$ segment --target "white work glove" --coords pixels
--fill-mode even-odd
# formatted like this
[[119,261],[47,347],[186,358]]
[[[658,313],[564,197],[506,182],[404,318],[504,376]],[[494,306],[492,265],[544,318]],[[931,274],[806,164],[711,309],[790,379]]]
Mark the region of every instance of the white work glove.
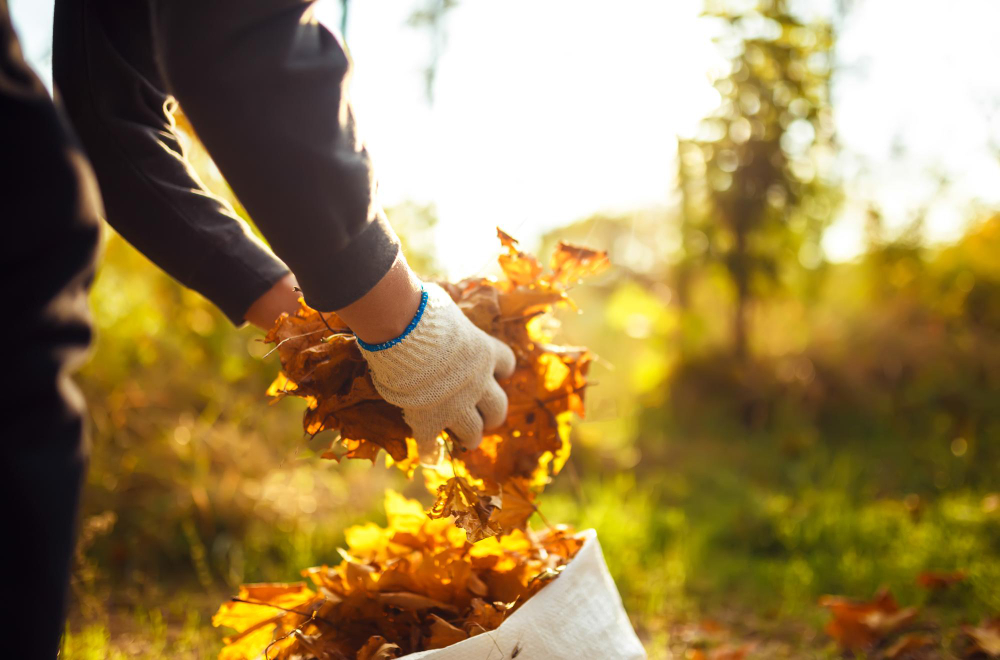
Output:
[[446,428],[466,449],[475,449],[481,442],[484,430],[500,426],[506,418],[508,401],[506,395],[494,377],[509,377],[515,369],[515,355],[507,345],[476,327],[462,312],[445,290],[435,284],[425,282],[421,305],[409,327],[399,338],[377,345],[357,341],[362,354],[368,363],[375,388],[386,401],[402,408],[405,420],[414,433],[422,463],[435,465],[440,461],[442,448],[437,436]]

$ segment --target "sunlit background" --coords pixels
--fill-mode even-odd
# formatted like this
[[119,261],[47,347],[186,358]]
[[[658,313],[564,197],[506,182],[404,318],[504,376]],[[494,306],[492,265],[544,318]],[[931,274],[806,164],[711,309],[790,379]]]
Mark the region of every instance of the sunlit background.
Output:
[[[435,250],[450,276],[467,276],[492,262],[492,228],[499,225],[530,243],[549,230],[597,213],[674,206],[676,137],[695,135],[699,121],[721,101],[710,80],[726,63],[713,41],[718,27],[700,19],[701,0],[624,0],[617,2],[562,0],[457,3],[432,31],[413,28],[409,19],[418,5],[411,0],[351,3],[346,35],[355,64],[352,92],[365,138],[374,154],[383,200],[390,207],[407,200],[436,207]],[[796,4],[806,16],[831,16],[840,22],[833,88],[837,134],[843,149],[839,172],[848,182],[846,202],[822,241],[827,257],[837,261],[855,258],[863,248],[865,207],[873,200],[886,208],[889,226],[901,227],[918,212],[926,215],[926,238],[931,241],[952,240],[964,231],[968,208],[1000,201],[1000,164],[996,157],[1000,132],[1000,86],[993,71],[1000,58],[1000,5],[990,0],[962,0],[943,10],[937,2],[913,0],[807,0]],[[10,5],[30,60],[48,81],[52,3],[44,0],[13,0]],[[342,12],[338,0],[322,0],[316,14],[337,32]],[[433,82],[428,90],[426,69],[436,63]]]
[[[889,656],[896,634],[879,635],[864,657],[979,657],[965,628],[1000,614],[1000,179],[1000,4],[994,1],[814,0],[531,0],[351,0],[346,22],[336,0],[317,10],[333,31],[344,31],[354,60],[353,99],[379,175],[382,200],[417,269],[454,278],[495,271],[497,224],[545,258],[558,239],[609,250],[614,268],[572,292],[580,311],[564,310],[560,341],[595,351],[585,419],[573,428],[573,456],[539,501],[547,520],[595,528],[635,629],[653,658],[844,658],[843,640],[824,632],[823,593],[868,599],[883,585],[905,606],[920,606],[925,655]],[[64,654],[68,658],[210,658],[221,646],[222,633],[209,626],[212,611],[242,582],[295,580],[302,568],[336,559],[346,525],[380,518],[379,497],[388,485],[417,497],[423,489],[384,467],[319,459],[330,434],[307,440],[301,433],[301,401],[268,403],[263,393],[279,367],[254,328],[234,329],[207,301],[173,282],[117,237],[111,237],[91,296],[99,340],[80,379],[90,405],[94,437]],[[29,58],[49,80],[51,2],[10,1]],[[187,136],[193,165],[217,193],[231,194],[203,150]],[[926,571],[959,571],[963,579],[945,591],[919,586]]]

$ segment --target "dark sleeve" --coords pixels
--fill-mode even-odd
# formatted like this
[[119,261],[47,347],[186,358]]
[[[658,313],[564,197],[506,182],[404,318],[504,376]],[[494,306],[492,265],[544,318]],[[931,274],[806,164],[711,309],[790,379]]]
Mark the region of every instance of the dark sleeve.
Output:
[[228,204],[208,192],[183,156],[170,112],[171,104],[153,57],[149,4],[136,0],[57,0],[54,30],[53,59],[54,84],[96,172],[105,204],[107,220],[125,239],[181,283],[205,295],[235,323],[241,323],[249,306],[289,270],[256,238]]
[[0,0],[0,217],[6,234],[0,245],[0,280],[6,282],[5,303],[16,320],[4,329],[5,368],[18,375],[0,386],[0,508],[4,523],[18,530],[17,543],[2,543],[0,563],[18,567],[4,578],[0,609],[2,621],[19,620],[17,639],[6,637],[3,656],[25,658],[57,658],[65,625],[67,591],[76,540],[77,508],[87,469],[85,432],[89,425],[80,392],[70,376],[85,359],[91,336],[87,298],[99,236],[100,199],[89,166],[42,83],[25,62],[8,13],[6,0]]
[[292,268],[310,305],[321,310],[338,309],[363,296],[389,269],[399,254],[399,242],[385,220],[376,195],[376,182],[367,150],[359,139],[346,91],[350,66],[345,50],[333,35],[313,19],[311,0],[153,0],[153,26],[162,75],[230,185],[277,254]]

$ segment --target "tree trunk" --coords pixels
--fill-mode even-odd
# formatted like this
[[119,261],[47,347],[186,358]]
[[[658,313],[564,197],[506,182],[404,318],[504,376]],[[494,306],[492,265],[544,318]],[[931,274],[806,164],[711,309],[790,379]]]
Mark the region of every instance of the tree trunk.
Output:
[[746,314],[749,301],[749,270],[747,262],[746,234],[742,227],[737,222],[735,234],[735,243],[733,259],[733,277],[736,288],[736,301],[733,320],[733,351],[736,358],[742,361],[747,355],[747,323]]

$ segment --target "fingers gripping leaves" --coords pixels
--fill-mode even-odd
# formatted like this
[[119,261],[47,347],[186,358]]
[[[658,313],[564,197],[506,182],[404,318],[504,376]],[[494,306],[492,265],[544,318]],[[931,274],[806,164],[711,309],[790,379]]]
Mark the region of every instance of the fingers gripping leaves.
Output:
[[458,388],[468,400],[446,419],[411,414],[386,401],[352,333],[335,314],[322,314],[304,305],[295,315],[283,315],[266,337],[281,357],[282,372],[267,391],[272,397],[297,396],[308,402],[303,424],[310,436],[328,430],[339,432],[323,456],[330,459],[363,458],[375,461],[381,449],[386,451],[389,461],[411,475],[420,461],[418,445],[436,445],[438,436],[454,441],[449,458],[434,471],[425,472],[425,483],[438,498],[430,515],[452,516],[473,541],[515,529],[523,529],[534,510],[533,500],[551,477],[559,471],[569,454],[569,425],[572,413],[581,415],[591,356],[586,349],[552,345],[542,318],[559,305],[572,305],[566,290],[580,278],[599,273],[608,267],[607,254],[560,242],[547,269],[534,257],[519,250],[515,239],[498,230],[505,253],[500,257],[503,279],[470,278],[456,283],[440,282],[440,295],[448,295],[476,331],[499,382],[490,377],[470,388]]
[[445,427],[452,430],[454,438],[466,449],[475,449],[480,443],[484,428],[484,418],[477,408],[489,394],[493,411],[493,428],[501,423],[505,415],[506,395],[497,400],[494,392],[501,391],[494,377],[509,377],[513,373],[515,358],[511,349],[476,326],[466,317],[447,292],[438,285],[427,283],[425,287],[425,301],[419,322],[403,340],[386,348],[368,350],[362,343],[361,352],[368,364],[375,387],[385,400],[402,408],[405,420],[412,430],[423,464],[433,467],[439,462],[441,454],[438,436]]

